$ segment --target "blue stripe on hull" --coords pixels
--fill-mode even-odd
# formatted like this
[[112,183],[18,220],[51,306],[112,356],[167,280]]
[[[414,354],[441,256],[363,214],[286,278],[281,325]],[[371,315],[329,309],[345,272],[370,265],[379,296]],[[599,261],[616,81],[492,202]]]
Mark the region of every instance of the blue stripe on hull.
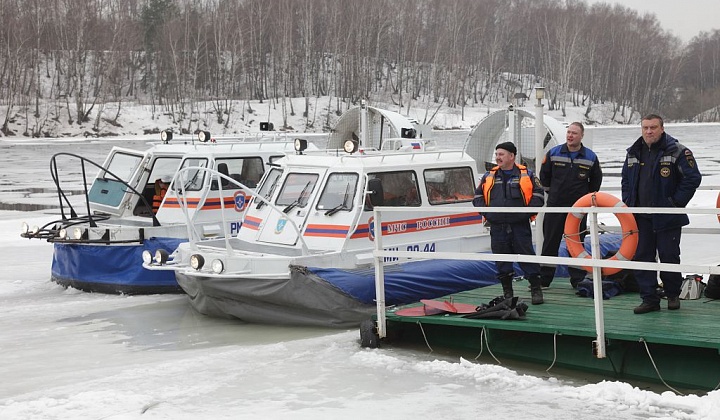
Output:
[[52,280],[62,285],[74,287],[82,290],[109,293],[143,294],[148,293],[180,293],[181,291],[175,279],[174,271],[155,271],[147,270],[142,267],[142,252],[146,249],[154,253],[160,247],[172,253],[186,239],[172,238],[153,238],[145,240],[142,245],[91,245],[60,243],[55,243],[51,270]]

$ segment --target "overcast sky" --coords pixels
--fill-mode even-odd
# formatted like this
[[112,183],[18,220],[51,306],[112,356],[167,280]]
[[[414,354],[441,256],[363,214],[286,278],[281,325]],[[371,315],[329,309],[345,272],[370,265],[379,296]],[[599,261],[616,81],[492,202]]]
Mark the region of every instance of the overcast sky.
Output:
[[588,3],[597,3],[601,2],[613,4],[620,4],[636,10],[641,14],[648,12],[655,14],[664,29],[669,30],[685,42],[690,40],[701,31],[709,31],[713,29],[720,29],[720,0],[588,0]]

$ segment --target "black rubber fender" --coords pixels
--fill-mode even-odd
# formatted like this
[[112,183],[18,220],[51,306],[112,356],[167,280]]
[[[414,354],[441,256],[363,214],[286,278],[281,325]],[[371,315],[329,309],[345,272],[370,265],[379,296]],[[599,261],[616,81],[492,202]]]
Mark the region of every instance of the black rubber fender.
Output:
[[361,347],[366,348],[379,348],[379,338],[376,327],[375,322],[371,319],[363,321],[360,325],[360,335]]

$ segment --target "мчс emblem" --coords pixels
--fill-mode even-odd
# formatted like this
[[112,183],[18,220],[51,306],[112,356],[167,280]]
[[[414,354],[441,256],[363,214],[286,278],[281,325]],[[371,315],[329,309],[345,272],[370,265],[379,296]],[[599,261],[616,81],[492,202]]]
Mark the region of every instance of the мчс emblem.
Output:
[[670,175],[670,168],[666,167],[664,167],[660,169],[660,175],[663,177],[669,177]]
[[285,218],[278,220],[278,221],[275,228],[275,233],[278,234],[282,233],[287,223],[287,219],[283,219]]

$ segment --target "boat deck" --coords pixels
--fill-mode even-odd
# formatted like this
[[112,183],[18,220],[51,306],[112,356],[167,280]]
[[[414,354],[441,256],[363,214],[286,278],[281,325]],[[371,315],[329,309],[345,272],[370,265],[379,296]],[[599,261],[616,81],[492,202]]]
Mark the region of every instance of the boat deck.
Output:
[[[668,312],[666,301],[661,302],[662,311],[639,315],[633,314],[632,309],[641,302],[637,293],[622,294],[604,301],[604,312],[607,358],[599,359],[593,356],[593,342],[596,338],[594,307],[593,299],[576,296],[567,279],[556,279],[551,288],[544,290],[545,305],[530,305],[530,294],[526,282],[515,283],[515,295],[520,297],[529,304],[526,320],[469,319],[455,314],[417,317],[397,316],[392,310],[387,313],[388,342],[399,346],[405,342],[465,351],[489,351],[496,356],[599,373],[610,379],[637,379],[645,381],[658,382],[691,389],[711,390],[720,385],[720,328],[720,302],[705,298],[681,301],[682,309]],[[500,286],[491,286],[449,296],[442,300],[479,305],[485,303],[502,294]]]

